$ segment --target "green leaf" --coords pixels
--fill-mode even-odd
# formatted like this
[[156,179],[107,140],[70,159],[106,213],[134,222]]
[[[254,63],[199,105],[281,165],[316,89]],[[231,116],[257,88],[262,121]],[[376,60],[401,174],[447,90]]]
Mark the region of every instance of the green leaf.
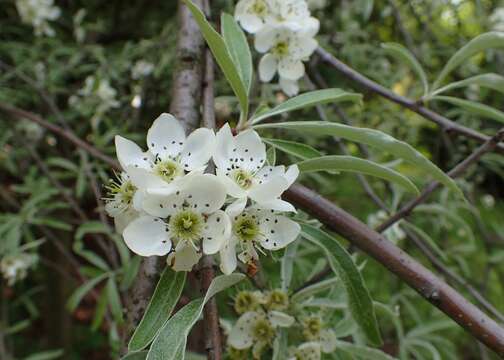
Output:
[[105,279],[111,274],[108,273],[104,273],[86,282],[77,288],[73,293],[68,300],[67,304],[67,308],[72,312],[76,309],[79,304],[84,296],[90,291],[99,283]]
[[299,241],[294,241],[287,246],[281,261],[281,287],[283,291],[288,291],[289,289],[292,277],[294,262],[296,257],[297,249],[299,245]]
[[428,80],[425,72],[421,65],[412,53],[406,48],[400,44],[396,43],[385,43],[381,45],[384,50],[389,54],[394,57],[401,62],[405,63],[414,71],[421,81],[424,89],[424,94],[427,94],[429,90]]
[[156,336],[159,331],[168,320],[179,299],[185,284],[186,272],[176,272],[170,269],[166,268],[163,272],[148,306],[142,319],[131,338],[128,347],[129,352],[142,350],[149,345]]
[[108,302],[112,313],[113,317],[117,324],[121,324],[123,322],[122,303],[121,305],[120,295],[115,281],[115,277],[111,276],[107,281],[106,289]]
[[102,323],[106,313],[108,301],[108,296],[107,292],[103,291],[98,300],[98,302],[95,308],[95,313],[91,326],[92,331],[94,331],[98,330]]
[[436,96],[431,99],[434,100],[438,100],[446,102],[459,107],[469,112],[482,117],[489,118],[501,123],[504,123],[504,113],[494,108],[487,105],[472,101],[453,97],[443,96]]
[[120,359],[122,360],[145,360],[147,357],[148,351],[138,351],[140,352],[136,352],[130,353],[125,356]]
[[29,357],[24,358],[24,360],[51,360],[59,358],[63,356],[64,354],[64,350],[60,349],[56,349],[58,350],[49,350],[36,353],[28,356]]
[[111,233],[109,227],[104,224],[100,221],[88,221],[79,226],[74,236],[75,240],[79,241],[83,239],[84,236],[91,233],[100,234],[107,234]]
[[263,112],[251,119],[251,124],[256,124],[267,118],[278,115],[283,113],[313,106],[320,104],[331,102],[335,103],[339,102],[350,101],[360,103],[362,102],[362,94],[350,93],[336,88],[334,89],[326,89],[309,92],[289,99],[271,110]]
[[487,88],[495,90],[501,93],[504,93],[504,77],[500,75],[493,73],[488,73],[486,74],[478,75],[459,81],[451,83],[433,92],[431,95],[434,96],[441,93],[458,88],[472,85],[476,85]]
[[302,235],[308,240],[319,246],[325,253],[330,266],[336,275],[341,279],[346,291],[350,310],[354,319],[368,339],[373,345],[380,346],[382,341],[376,317],[372,300],[361,274],[357,268],[348,252],[342,247],[336,239],[319,229],[306,224],[302,224]]
[[248,95],[250,92],[252,82],[253,70],[252,56],[250,50],[246,37],[243,31],[231,15],[223,13],[221,17],[221,30],[224,41],[234,62],[236,67],[238,70]]
[[221,35],[209,24],[201,10],[189,0],[183,0],[193,15],[203,35],[218,64],[225,76],[228,82],[232,88],[239,101],[242,113],[242,118],[246,119],[248,115],[248,96],[247,91],[228,49]]
[[504,32],[489,32],[480,35],[470,41],[453,55],[446,64],[438,77],[434,83],[432,90],[436,90],[447,76],[458,66],[474,55],[482,51],[492,48],[500,48],[504,47]]
[[305,299],[306,299],[318,293],[329,289],[339,282],[339,280],[337,277],[325,280],[318,282],[300,290],[292,295],[291,300],[293,303],[298,302],[298,303]]
[[167,321],[158,334],[152,344],[147,357],[148,360],[179,360],[181,348],[183,353],[183,349],[185,342],[190,330],[199,318],[206,302],[217,293],[226,289],[234,285],[245,278],[245,275],[236,273],[229,275],[222,275],[215,278],[212,282],[204,298],[197,299],[192,301],[177,312],[172,318]]
[[297,164],[301,172],[332,171],[345,171],[359,173],[374,176],[397,184],[409,191],[419,196],[419,191],[415,185],[405,176],[391,169],[368,160],[351,156],[333,155],[306,160]]
[[266,160],[268,165],[271,166],[275,166],[276,162],[276,151],[274,147],[271,147],[267,150],[266,155]]
[[355,356],[359,359],[366,360],[393,360],[397,358],[395,358],[379,350],[360,345],[357,345],[349,342],[336,340],[336,348]]
[[430,235],[425,232],[420,228],[416,226],[415,225],[405,221],[402,221],[401,224],[403,226],[417,234],[417,236],[421,237],[425,242],[427,242],[434,252],[441,258],[445,261],[447,261],[448,260],[447,256],[444,251],[440,248]]
[[50,227],[56,229],[66,231],[72,231],[72,226],[70,225],[66,222],[50,218],[44,217],[38,217],[40,218],[33,219],[29,222],[36,225],[41,225]]
[[334,123],[330,123],[322,121],[300,121],[298,122],[289,122],[265,124],[254,126],[255,129],[268,128],[281,128],[300,131],[304,133],[310,133],[327,136],[330,135],[362,143],[388,152],[411,163],[424,171],[459,195],[461,198],[465,199],[463,192],[459,189],[454,180],[447,175],[440,169],[421,154],[410,145],[404,142],[398,140],[389,135],[377,130],[366,128],[360,128]]
[[304,160],[322,156],[320,152],[312,147],[308,145],[301,143],[290,141],[277,139],[265,138],[261,138],[264,142],[273,147],[288,154],[295,156]]

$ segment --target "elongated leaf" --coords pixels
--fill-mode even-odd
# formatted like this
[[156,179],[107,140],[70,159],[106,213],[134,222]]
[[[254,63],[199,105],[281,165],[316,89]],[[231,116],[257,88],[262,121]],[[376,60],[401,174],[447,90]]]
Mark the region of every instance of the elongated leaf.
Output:
[[429,87],[427,77],[423,68],[413,54],[406,48],[400,44],[396,43],[385,43],[381,46],[387,53],[394,57],[401,62],[405,63],[414,71],[421,81],[424,89],[424,94],[428,94]]
[[245,278],[245,274],[222,275],[215,278],[212,282],[204,298],[197,299],[192,301],[176,313],[172,318],[167,321],[158,334],[152,344],[146,360],[180,360],[180,352],[185,343],[188,333],[201,315],[205,303],[212,297],[219,292],[234,285]]
[[288,154],[292,155],[304,160],[322,156],[320,152],[312,147],[308,145],[301,143],[291,141],[276,139],[262,138],[263,141],[273,147]]
[[49,350],[36,353],[24,358],[24,360],[51,360],[59,358],[63,356],[64,354],[64,350],[60,349],[55,349],[57,350]]
[[300,302],[305,299],[310,297],[315,294],[326,290],[332,288],[337,282],[338,284],[339,279],[337,277],[325,280],[318,282],[298,291],[298,292],[294,293],[290,300],[293,302]]
[[310,225],[302,224],[302,235],[308,240],[319,246],[325,253],[331,267],[334,272],[341,280],[344,285],[347,294],[350,310],[354,319],[357,323],[362,331],[373,345],[379,346],[382,342],[371,297],[368,290],[365,285],[361,274],[357,268],[348,252],[340,245],[338,241],[323,231]]
[[492,89],[502,93],[504,93],[504,77],[500,75],[493,73],[489,73],[487,74],[477,75],[463,80],[451,83],[433,92],[432,96],[458,88],[473,85],[477,85],[483,87]]
[[264,124],[255,126],[256,129],[267,128],[282,128],[292,130],[296,130],[307,133],[312,133],[318,135],[331,135],[366,144],[373,147],[386,151],[415,165],[449,188],[460,196],[465,199],[463,193],[452,179],[415,149],[410,145],[404,142],[398,140],[389,135],[374,129],[362,128],[353,127],[341,124],[318,121],[300,121],[298,122],[289,122],[270,124]]
[[246,37],[243,31],[230,14],[223,13],[221,17],[221,30],[223,38],[231,56],[238,70],[248,95],[251,88],[253,72],[252,56],[250,50]]
[[90,291],[99,283],[105,279],[111,274],[108,273],[104,273],[88,281],[75,290],[68,300],[67,305],[68,309],[72,312],[76,309],[79,304],[84,296]]
[[91,326],[92,331],[94,331],[98,330],[102,323],[106,313],[108,301],[108,296],[107,292],[102,292],[102,293],[99,298],[98,302],[95,308],[95,313]]
[[123,321],[122,306],[119,293],[114,277],[110,277],[107,281],[106,289],[108,301],[112,314],[116,323],[121,324]]
[[418,227],[408,222],[404,221],[401,224],[415,233],[420,237],[426,241],[436,254],[445,261],[449,260],[448,259],[446,254],[428,234]]
[[325,103],[332,102],[334,103],[348,101],[360,103],[362,100],[362,94],[350,93],[336,88],[334,89],[327,89],[314,91],[302,94],[286,101],[271,110],[263,112],[251,119],[251,123],[255,124],[267,118],[287,112],[309,107]]
[[474,55],[482,51],[492,48],[500,48],[504,47],[504,32],[489,32],[480,35],[473,39],[455,53],[447,63],[434,83],[432,90],[436,90],[447,76],[458,66]]
[[346,352],[352,355],[354,355],[358,358],[364,360],[392,360],[397,359],[379,350],[360,345],[357,345],[349,342],[336,340],[336,348]]
[[275,166],[276,162],[276,151],[274,147],[271,147],[267,150],[266,155],[266,160],[268,165],[271,166]]
[[293,271],[294,261],[296,257],[297,249],[299,245],[299,241],[295,241],[290,244],[287,247],[281,262],[281,287],[283,291],[288,291],[291,283],[292,275]]
[[442,319],[440,320],[434,321],[418,325],[410,331],[408,333],[406,336],[408,339],[421,337],[438,331],[442,331],[456,326],[456,324],[453,320],[447,319]]
[[247,118],[248,114],[248,96],[246,88],[240,76],[239,72],[221,35],[209,24],[201,10],[189,0],[183,0],[190,10],[194,17],[203,35],[218,64],[225,76],[228,82],[232,88],[239,101],[243,118]]
[[120,360],[145,360],[147,357],[148,351],[140,351],[138,352],[129,353]]
[[446,102],[459,107],[469,112],[479,116],[492,119],[501,123],[504,123],[504,113],[494,108],[487,105],[472,101],[453,97],[443,96],[435,96],[432,100],[438,100]]
[[409,191],[418,195],[419,191],[415,185],[405,176],[391,169],[368,160],[350,156],[332,155],[306,160],[297,164],[301,172],[330,171],[345,171],[359,173],[378,177],[397,184]]
[[128,347],[129,352],[142,350],[149,345],[169,318],[173,310],[179,299],[185,283],[186,276],[186,272],[176,272],[166,268],[163,272],[148,306],[142,319],[130,340]]

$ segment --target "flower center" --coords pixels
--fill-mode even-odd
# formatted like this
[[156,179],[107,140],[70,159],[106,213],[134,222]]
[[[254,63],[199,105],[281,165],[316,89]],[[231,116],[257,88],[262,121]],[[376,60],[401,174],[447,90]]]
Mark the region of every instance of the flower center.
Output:
[[253,181],[253,177],[249,173],[244,170],[240,169],[237,170],[232,173],[232,178],[235,182],[237,184],[243,189],[245,190],[249,189],[252,185]]
[[252,6],[251,7],[251,12],[261,17],[265,16],[267,12],[267,6],[264,0],[256,0]]
[[279,41],[271,50],[271,52],[279,57],[283,57],[288,55],[289,53],[289,45],[287,41]]
[[253,337],[257,340],[261,342],[268,342],[274,338],[275,334],[275,332],[268,320],[264,319],[260,319],[254,324],[253,329]]
[[318,317],[314,316],[308,318],[303,321],[303,335],[306,339],[311,341],[318,340],[320,337],[320,333],[322,329],[322,322],[320,318]]
[[115,203],[118,210],[122,211],[127,209],[131,205],[134,196],[137,189],[135,185],[131,181],[124,177],[117,180],[110,180],[109,184],[104,187],[108,190],[109,196],[105,198],[106,202],[111,203],[111,202]]
[[157,163],[155,167],[154,172],[159,176],[165,181],[169,183],[173,181],[176,178],[181,176],[185,173],[182,168],[179,164],[174,161],[170,160],[164,160]]
[[283,310],[287,309],[289,305],[289,301],[288,296],[285,292],[278,290],[274,290],[269,293],[267,300],[266,307],[270,310]]
[[201,238],[201,234],[204,224],[204,220],[201,215],[190,210],[184,210],[172,216],[169,221],[169,227],[171,231],[174,238],[178,241],[196,241]]
[[254,241],[260,233],[260,230],[256,220],[250,215],[242,214],[235,222],[233,226],[233,230],[235,235],[243,242]]
[[234,310],[239,314],[246,313],[244,312],[256,310],[258,306],[258,302],[255,295],[254,294],[248,291],[242,291],[237,294],[237,295],[235,299]]

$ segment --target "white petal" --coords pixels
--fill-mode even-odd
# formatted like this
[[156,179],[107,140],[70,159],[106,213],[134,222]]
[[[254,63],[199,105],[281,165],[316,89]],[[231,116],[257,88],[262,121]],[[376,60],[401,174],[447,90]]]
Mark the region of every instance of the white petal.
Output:
[[255,37],[254,45],[257,51],[261,53],[264,53],[271,49],[275,43],[276,40],[275,33],[276,32],[274,28],[270,26],[266,26],[257,33]]
[[253,261],[255,261],[259,259],[259,257],[256,250],[255,251],[254,245],[250,242],[249,242],[244,246],[246,247],[244,251],[238,255],[238,259],[243,263],[247,264]]
[[241,199],[242,198],[246,198],[247,196],[247,191],[244,190],[239,186],[221,170],[217,168],[216,173],[217,171],[217,176],[219,180],[224,186],[226,190],[227,194],[235,198]]
[[258,184],[251,189],[248,194],[251,199],[259,203],[264,202],[268,202],[279,197],[287,187],[287,182],[285,178],[280,176],[273,176],[265,182]]
[[122,212],[114,217],[114,221],[116,232],[121,234],[127,226],[137,218],[139,217],[139,213],[132,209]]
[[247,199],[248,198],[245,197],[238,199],[232,203],[227,206],[225,211],[231,219],[235,217],[242,213],[247,203]]
[[220,256],[220,268],[223,273],[227,275],[231,274],[235,270],[237,266],[236,247],[236,238],[230,237],[221,249],[219,254]]
[[299,169],[297,165],[293,165],[289,167],[285,173],[285,177],[288,183],[288,187],[290,187],[295,181],[298,178],[299,174]]
[[278,166],[265,166],[258,171],[254,176],[257,182],[262,181],[264,182],[268,180],[272,177],[277,176],[284,177],[285,175],[285,168],[282,164]]
[[203,235],[203,253],[210,255],[217,253],[228,240],[231,234],[231,221],[226,213],[222,210],[218,210],[209,217],[206,222],[205,231]]
[[231,131],[230,127],[227,122],[216,134],[216,144],[215,151],[213,155],[213,159],[216,166],[221,169],[226,169],[231,167],[231,163],[230,160],[233,148],[234,148],[234,138]]
[[244,14],[239,17],[239,21],[243,29],[248,32],[253,34],[258,32],[259,31],[264,27],[264,23],[262,19],[255,15],[248,14]]
[[254,130],[250,129],[239,133],[235,138],[236,151],[234,153],[234,157],[239,159],[238,164],[240,168],[250,171],[256,171],[264,165],[266,158],[266,148],[259,135]]
[[293,325],[295,321],[293,317],[282,312],[276,311],[270,311],[268,314],[268,319],[273,326],[276,327],[289,327]]
[[280,77],[279,82],[279,84],[283,92],[288,96],[294,96],[298,94],[299,92],[299,86],[297,80],[291,80]]
[[206,166],[213,153],[215,148],[215,135],[212,130],[205,128],[199,128],[194,131],[188,136],[181,154],[181,158],[180,162],[184,165],[184,170],[189,171]]
[[313,38],[318,32],[320,27],[320,23],[318,19],[313,17],[310,17],[303,21],[303,30],[302,30],[304,35],[309,38]]
[[147,144],[152,154],[157,155],[162,159],[165,159],[169,157],[175,157],[182,149],[186,138],[184,128],[176,118],[172,114],[163,113],[154,121],[147,134]]
[[336,348],[337,344],[337,339],[335,333],[331,330],[323,330],[320,335],[320,342],[321,348],[324,353],[329,353],[333,352]]
[[123,169],[125,169],[129,166],[140,168],[150,169],[152,156],[148,151],[144,153],[138,145],[131,141],[118,135],[115,137],[115,141],[116,153],[120,164]]
[[132,201],[132,208],[139,212],[142,212],[143,208],[143,200],[145,195],[145,191],[139,189],[134,193]]
[[193,209],[206,214],[212,213],[221,208],[224,204],[226,197],[226,189],[217,176],[210,174],[205,174],[201,175],[196,175],[190,178],[184,189],[182,189],[182,193],[185,200]]
[[306,360],[320,360],[321,358],[321,353],[320,344],[317,342],[309,342],[301,345],[297,348],[296,352],[297,358],[298,358]]
[[281,199],[275,199],[273,200],[254,204],[254,208],[268,210],[272,210],[280,212],[292,212],[296,213],[297,211],[293,205],[288,202]]
[[259,70],[260,80],[263,82],[270,82],[274,76],[277,70],[277,65],[278,65],[276,57],[271,54],[267,53],[261,59],[259,65]]
[[176,245],[175,251],[170,254],[167,259],[168,264],[176,271],[191,271],[198,262],[202,255],[195,249],[193,245],[187,242],[181,242]]
[[131,222],[126,228],[123,233],[123,237],[127,246],[135,253],[142,256],[162,256],[167,254],[171,248],[171,242],[166,231],[166,224],[162,221],[160,219],[144,215]]
[[158,217],[165,218],[172,215],[181,209],[184,202],[184,198],[179,190],[169,195],[158,195],[154,194],[146,193],[143,198],[142,205],[143,210],[150,215]]
[[144,190],[152,188],[158,188],[168,186],[168,184],[159,177],[157,176],[148,169],[141,168],[137,168],[133,166],[127,166],[125,169],[130,178],[132,183],[139,189],[143,189]]
[[[312,37],[307,36],[303,36],[298,39],[298,41],[295,46],[297,47],[295,50],[295,56],[299,59],[306,59],[310,57],[317,48],[318,46],[318,42]],[[318,27],[317,30],[318,32]]]
[[264,235],[260,242],[262,247],[269,250],[277,250],[283,248],[296,239],[300,232],[300,225],[297,223],[286,217],[272,214],[265,213],[261,215],[260,221],[261,230]]
[[278,65],[278,71],[280,76],[288,80],[298,80],[303,76],[305,72],[305,68],[303,62],[299,60],[295,59],[282,59]]
[[158,186],[151,185],[147,187],[146,192],[150,194],[157,195],[163,195],[165,196],[170,195],[183,188],[189,183],[190,179],[194,176],[203,175],[205,168],[199,168],[188,173],[184,176],[176,178],[169,184],[163,181],[163,183]]
[[231,332],[228,338],[228,343],[233,347],[237,349],[245,349],[250,348],[253,344],[253,335],[252,331],[255,324],[261,318],[261,315],[255,312],[249,312],[245,313],[238,319]]

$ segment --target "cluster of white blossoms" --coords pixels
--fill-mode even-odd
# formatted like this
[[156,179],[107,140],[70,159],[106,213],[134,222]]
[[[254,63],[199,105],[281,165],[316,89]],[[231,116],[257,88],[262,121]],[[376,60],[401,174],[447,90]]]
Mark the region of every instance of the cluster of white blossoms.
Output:
[[236,6],[235,17],[244,30],[255,35],[255,47],[258,52],[264,53],[259,64],[259,75],[262,82],[270,82],[278,72],[280,88],[289,96],[296,95],[299,91],[298,80],[303,77],[305,70],[303,61],[307,61],[318,46],[315,36],[319,29],[319,21],[311,16],[309,7],[305,0],[240,0]]
[[[181,123],[174,116],[164,113],[156,119],[147,133],[147,151],[143,151],[137,144],[120,136],[115,139],[117,156],[123,171],[116,181],[109,183],[106,210],[115,220],[117,230],[121,232],[128,247],[134,252],[142,256],[163,256],[168,254],[168,263],[175,271],[190,271],[203,254],[220,254],[221,270],[226,274],[232,273],[237,267],[237,258],[244,263],[251,264],[258,260],[258,251],[281,249],[296,239],[300,231],[300,225],[285,216],[281,212],[295,212],[294,206],[279,197],[295,181],[299,172],[297,166],[267,166],[266,161],[266,149],[258,134],[252,130],[245,130],[234,137],[228,123],[215,134],[212,129],[198,128],[187,136]],[[212,158],[216,168],[216,174],[204,173]]]
[[234,307],[236,313],[241,316],[228,332],[228,353],[231,360],[248,359],[251,352],[254,359],[260,359],[264,352],[271,348],[281,328],[292,330],[299,345],[290,349],[288,360],[320,360],[322,352],[327,353],[334,352],[336,345],[336,336],[333,330],[326,327],[321,315],[317,314],[296,312],[295,307],[290,302],[289,297],[286,292],[277,289],[265,292],[255,291],[240,291],[235,298]]
[[54,0],[16,0],[16,6],[22,21],[25,23],[33,26],[35,35],[40,36],[46,35],[51,37],[55,35],[54,29],[50,25],[48,21],[56,20],[61,15],[61,9],[54,5]]
[[0,261],[0,270],[3,276],[6,281],[8,286],[13,286],[17,282],[23,280],[27,276],[29,268],[33,266],[37,263],[38,259],[36,255],[24,253],[19,253],[17,254],[7,255],[3,257]]

